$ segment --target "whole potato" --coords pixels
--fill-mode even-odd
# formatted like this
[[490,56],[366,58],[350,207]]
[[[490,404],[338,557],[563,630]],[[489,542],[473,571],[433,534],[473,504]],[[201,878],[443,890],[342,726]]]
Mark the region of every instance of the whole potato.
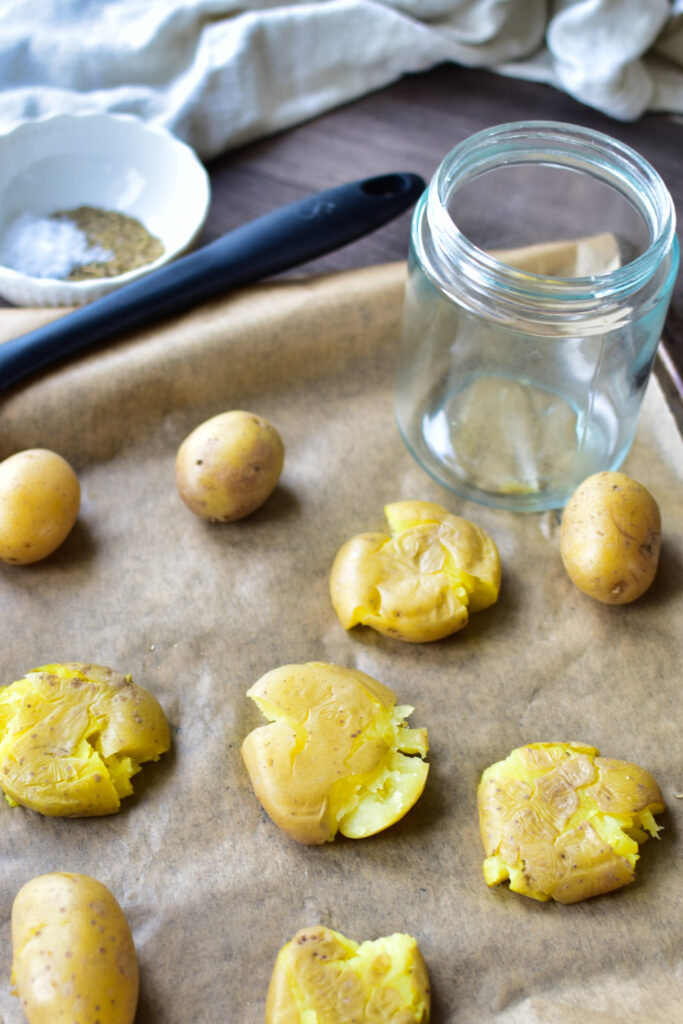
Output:
[[68,536],[77,518],[80,505],[80,487],[77,477],[68,462],[55,452],[45,449],[29,449],[12,455],[0,463],[0,560],[8,563],[27,564],[43,559],[54,552]]
[[634,601],[649,588],[655,576],[659,559],[661,536],[661,520],[657,503],[647,489],[623,473],[606,471],[591,476],[580,485],[571,497],[563,513],[560,533],[562,562],[571,580],[582,592],[603,603],[618,605]]
[[33,1024],[132,1024],[137,1006],[139,982],[137,956],[128,923],[114,896],[102,883],[85,875],[56,872],[32,878],[17,894],[12,909],[12,937],[13,951],[12,980],[27,1020]]
[[177,454],[175,469],[176,485],[181,498],[191,511],[203,519],[225,522],[237,520],[251,514],[264,503],[277,484],[284,462],[284,446],[278,431],[265,419],[248,411],[234,410],[215,416],[198,426],[182,443]]

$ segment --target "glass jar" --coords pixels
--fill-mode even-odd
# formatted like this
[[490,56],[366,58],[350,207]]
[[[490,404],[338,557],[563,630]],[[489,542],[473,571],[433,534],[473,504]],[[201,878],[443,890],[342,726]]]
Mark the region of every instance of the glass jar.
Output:
[[435,479],[459,495],[495,507],[529,512],[561,507],[578,484],[595,471],[618,468],[630,448],[679,263],[674,207],[667,189],[656,171],[632,149],[598,132],[567,124],[531,121],[494,126],[467,139],[447,154],[417,205],[412,224],[402,339],[399,353],[396,404],[397,422],[410,452]]

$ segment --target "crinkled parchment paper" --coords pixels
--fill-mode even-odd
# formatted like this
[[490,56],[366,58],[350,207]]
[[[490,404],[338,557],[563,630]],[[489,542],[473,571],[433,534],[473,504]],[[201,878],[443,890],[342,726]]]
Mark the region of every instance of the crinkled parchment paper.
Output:
[[[683,532],[682,445],[657,386],[652,382],[626,470],[652,490],[662,509],[664,540],[660,570],[651,591],[633,605],[616,608],[596,604],[573,588],[560,565],[556,515],[522,517],[469,505],[441,489],[411,460],[398,435],[393,413],[393,362],[401,311],[404,266],[393,266],[255,287],[81,358],[0,395],[0,458],[33,445],[55,448],[72,463],[84,487],[81,515],[68,541],[49,560],[26,567],[0,566],[0,680],[7,685],[33,667],[52,661],[96,661],[128,673],[160,699],[172,725],[173,751],[135,777],[135,792],[115,817],[54,821],[21,808],[0,807],[1,862],[0,1016],[4,1024],[21,1022],[19,1003],[9,992],[11,903],[18,888],[34,875],[52,870],[86,872],[105,882],[117,896],[133,929],[141,966],[140,1024],[260,1024],[274,955],[299,927],[320,922],[359,940],[402,930],[416,935],[432,976],[435,1024],[514,1024],[674,1022],[682,1006],[680,853],[683,818],[681,675]],[[394,689],[400,702],[415,705],[412,723],[429,727],[431,771],[424,795],[407,818],[377,837],[307,849],[288,839],[269,821],[252,792],[238,752],[245,733],[263,720],[244,692],[261,674],[280,664],[320,659],[360,668]],[[635,883],[616,893],[570,907],[539,903],[483,882],[475,792],[482,769],[526,741],[552,739],[586,740],[609,756],[640,762],[659,780],[667,806],[661,838],[644,844]],[[429,645],[404,645],[365,629],[344,633],[328,601],[327,576],[336,550],[357,531],[383,529],[383,504],[410,496],[439,502],[485,526],[499,544],[505,573],[499,602],[450,639]],[[261,511],[234,525],[207,524],[192,516],[176,495],[172,471],[177,446],[189,431],[208,416],[234,407],[256,411],[277,424],[286,444],[285,469],[277,490]],[[0,317],[5,339],[55,314],[5,309]]]

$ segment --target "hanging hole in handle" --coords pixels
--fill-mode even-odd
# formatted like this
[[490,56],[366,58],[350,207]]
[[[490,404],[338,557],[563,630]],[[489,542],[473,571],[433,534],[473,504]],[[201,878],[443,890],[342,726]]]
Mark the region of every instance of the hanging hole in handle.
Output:
[[400,195],[406,192],[411,187],[411,179],[406,175],[393,173],[369,179],[361,185],[361,191],[365,194],[373,198],[387,198]]

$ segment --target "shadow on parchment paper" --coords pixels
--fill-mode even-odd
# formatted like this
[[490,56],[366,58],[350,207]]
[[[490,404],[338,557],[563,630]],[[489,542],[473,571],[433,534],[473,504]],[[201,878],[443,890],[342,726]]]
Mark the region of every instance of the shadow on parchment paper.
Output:
[[279,483],[264,504],[252,514],[250,518],[257,523],[269,523],[288,518],[294,513],[298,513],[305,507],[301,499],[291,487]]
[[79,519],[64,542],[51,557],[55,560],[55,564],[72,566],[90,564],[97,554],[97,544],[92,530],[86,523]]
[[[675,595],[680,592],[683,575],[683,563],[679,553],[674,546],[663,536],[658,567],[654,581],[648,591],[637,600],[639,608],[663,606],[669,603]],[[666,531],[666,524],[662,529]]]
[[264,504],[248,515],[240,519],[227,522],[202,519],[191,512],[189,508],[184,509],[190,521],[196,521],[205,533],[206,542],[215,545],[219,548],[239,548],[243,541],[244,536],[250,537],[258,530],[279,522],[296,521],[301,515],[303,504],[292,489],[279,483]]
[[[627,896],[628,892],[634,892],[649,885],[654,874],[664,874],[664,870],[667,866],[675,872],[677,868],[677,831],[669,807],[665,806],[664,812],[657,815],[657,824],[661,827],[658,837],[649,839],[639,846],[634,880],[623,889],[610,894],[614,898]],[[664,800],[666,801],[672,797],[665,793]]]
[[367,648],[374,648],[395,657],[406,656],[409,660],[428,658],[431,651],[438,660],[443,659],[444,650],[483,643],[491,636],[499,639],[508,634],[514,634],[526,612],[519,597],[520,590],[515,572],[506,568],[498,599],[495,604],[471,616],[463,628],[441,639],[424,644],[400,641],[393,637],[388,637],[367,626],[359,625],[352,628],[348,634],[352,640]]
[[[252,534],[256,529],[276,522],[298,516],[304,506],[301,500],[296,494],[293,489],[279,482],[269,497],[261,506],[244,518],[225,523],[205,520],[207,528],[220,531],[225,527],[237,535],[243,530]],[[192,514],[188,508],[188,515]]]
[[70,568],[90,565],[93,561],[97,554],[97,546],[93,532],[89,526],[81,519],[77,519],[76,523],[65,540],[52,554],[35,562],[22,565],[8,567],[20,573],[43,572],[47,569],[62,573]]
[[134,790],[132,794],[121,801],[121,807],[116,815],[123,815],[127,808],[131,810],[139,804],[155,800],[155,791],[163,788],[165,781],[169,780],[171,786],[175,775],[177,756],[175,746],[175,739],[177,731],[172,722],[169,720],[171,739],[170,749],[160,756],[159,760],[144,762],[140,770],[133,776],[132,783]]

